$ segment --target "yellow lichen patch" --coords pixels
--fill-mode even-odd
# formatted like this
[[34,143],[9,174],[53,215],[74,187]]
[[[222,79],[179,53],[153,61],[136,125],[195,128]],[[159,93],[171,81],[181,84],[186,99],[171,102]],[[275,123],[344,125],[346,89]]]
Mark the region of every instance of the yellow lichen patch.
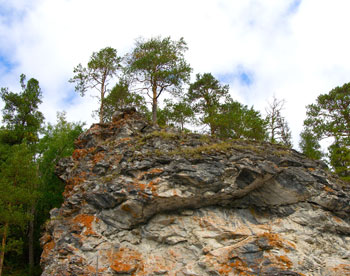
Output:
[[94,222],[98,222],[99,220],[98,218],[92,215],[84,214],[78,214],[73,220],[74,223],[78,223],[84,227],[84,230],[82,234],[87,236],[91,235],[95,235],[97,234],[96,232],[92,230],[92,223]]
[[143,275],[144,269],[144,265],[141,253],[138,252],[129,248],[120,248],[116,251],[113,251],[107,252],[108,260],[109,258],[110,267],[112,270],[119,274],[130,274],[134,276],[135,275]]

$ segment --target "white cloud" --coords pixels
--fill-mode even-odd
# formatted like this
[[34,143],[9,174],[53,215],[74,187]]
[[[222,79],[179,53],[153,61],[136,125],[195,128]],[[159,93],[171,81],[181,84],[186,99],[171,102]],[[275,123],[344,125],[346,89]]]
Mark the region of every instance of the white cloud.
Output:
[[[175,40],[183,36],[189,47],[186,57],[196,73],[212,72],[216,76],[226,76],[230,80],[231,92],[235,99],[249,105],[253,105],[263,113],[268,101],[273,96],[286,99],[285,114],[293,132],[295,145],[305,117],[305,105],[312,103],[320,93],[326,93],[334,87],[349,81],[350,65],[348,51],[350,43],[347,33],[350,19],[347,14],[350,7],[350,2],[346,1],[304,0],[300,1],[260,0],[233,1],[227,0],[183,0],[175,1],[153,0],[144,1],[140,0],[121,1],[115,0],[63,0],[59,1],[43,0],[26,1],[22,0],[0,0],[0,57],[5,56],[14,66],[11,71],[0,70],[0,86],[8,86],[14,89],[18,88],[19,73],[24,73],[39,80],[44,93],[44,102],[42,108],[48,120],[55,121],[56,111],[65,109],[70,120],[94,121],[90,116],[92,110],[97,108],[97,104],[91,97],[81,98],[73,92],[73,86],[67,82],[72,75],[73,67],[80,63],[86,63],[92,52],[107,46],[115,47],[121,55],[129,51],[138,37],[165,36],[171,35]],[[253,78],[253,83],[248,86],[238,80],[237,75],[243,67]],[[72,99],[69,105],[67,99]]]

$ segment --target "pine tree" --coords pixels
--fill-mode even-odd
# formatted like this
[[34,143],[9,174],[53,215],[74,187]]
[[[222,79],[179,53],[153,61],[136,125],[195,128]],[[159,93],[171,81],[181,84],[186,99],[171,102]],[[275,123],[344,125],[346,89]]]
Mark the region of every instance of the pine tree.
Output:
[[120,63],[122,58],[117,56],[117,51],[111,47],[107,47],[102,49],[98,52],[93,52],[93,53],[86,67],[84,67],[80,64],[73,69],[75,76],[68,81],[76,84],[75,89],[82,97],[90,89],[96,89],[99,93],[98,99],[100,104],[99,113],[99,122],[102,123],[104,122],[104,112],[105,98],[108,92],[107,88],[109,83],[112,78],[116,76],[118,71],[121,67]]
[[134,49],[127,59],[128,66],[127,69],[127,73],[136,81],[135,83],[140,86],[141,91],[145,91],[152,100],[152,123],[157,124],[158,99],[164,92],[168,92],[174,95],[180,95],[182,92],[182,85],[188,82],[191,73],[191,69],[184,59],[184,53],[187,49],[187,45],[183,38],[177,41],[171,40],[170,36],[165,38],[157,37],[145,41],[141,39],[138,40]]
[[328,148],[330,163],[332,166],[335,173],[336,173],[345,180],[349,181],[350,175],[350,93],[350,82],[340,87],[336,87],[326,94],[322,94],[318,96],[315,103],[307,106],[307,117],[304,123],[305,127],[309,129],[313,136],[319,141],[328,138],[333,139],[333,144]]
[[186,96],[196,114],[200,115],[200,121],[204,124],[209,126],[211,134],[213,135],[216,133],[217,127],[215,123],[216,119],[216,116],[219,112],[220,106],[223,102],[227,102],[230,100],[229,91],[229,85],[221,85],[219,81],[210,73],[204,73],[203,75],[199,74],[196,75],[196,81],[190,85],[188,92]]

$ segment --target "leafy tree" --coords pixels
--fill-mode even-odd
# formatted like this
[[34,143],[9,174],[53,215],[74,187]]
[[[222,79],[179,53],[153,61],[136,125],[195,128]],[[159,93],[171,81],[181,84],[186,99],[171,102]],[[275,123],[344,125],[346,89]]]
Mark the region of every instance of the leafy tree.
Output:
[[291,132],[287,122],[281,113],[283,109],[285,101],[283,100],[278,100],[273,96],[273,100],[266,109],[267,117],[266,115],[268,134],[269,132],[269,139],[271,143],[278,143],[290,147],[292,146],[291,137]]
[[129,83],[125,80],[120,80],[112,89],[110,93],[105,100],[105,104],[104,121],[111,121],[113,113],[117,110],[121,110],[130,107],[135,107],[141,112],[145,113],[148,111],[144,97],[129,90]]
[[173,41],[170,37],[163,38],[157,37],[145,41],[142,39],[136,40],[136,46],[132,52],[128,57],[128,64],[127,73],[132,75],[139,85],[141,85],[141,90],[147,92],[147,94],[152,100],[152,120],[155,125],[157,122],[158,99],[163,92],[167,91],[174,95],[182,94],[181,86],[189,80],[191,69],[184,59],[184,52],[188,49],[183,38],[177,41]]
[[216,133],[217,125],[215,124],[216,116],[219,112],[219,108],[222,101],[226,102],[230,100],[229,91],[229,85],[221,85],[217,79],[210,73],[204,73],[203,75],[199,74],[196,75],[196,81],[190,85],[187,96],[188,100],[191,104],[194,111],[201,116],[201,122],[209,126],[212,135]]
[[5,162],[2,163],[0,169],[0,233],[2,242],[0,252],[0,276],[2,275],[5,253],[10,251],[14,251],[20,254],[22,247],[22,239],[12,235],[11,236],[10,227],[19,227],[22,229],[26,228],[27,223],[33,219],[27,209],[34,204],[37,197],[36,187],[38,182],[38,177],[36,171],[36,166],[33,160],[33,154],[26,144],[20,144],[18,145],[11,146],[11,150]]
[[302,133],[300,135],[301,140],[300,141],[299,146],[302,152],[308,157],[312,159],[319,160],[323,157],[323,153],[320,150],[321,147],[317,138],[313,135],[311,131],[307,129],[304,129]]
[[323,94],[319,95],[315,103],[307,106],[307,117],[303,124],[310,130],[317,140],[322,140],[326,138],[333,138],[334,142],[329,148],[330,162],[337,174],[345,179],[347,179],[350,174],[350,157],[349,153],[350,149],[350,82],[340,87],[333,88],[328,94]]
[[99,120],[102,124],[104,120],[104,103],[105,97],[108,92],[107,87],[111,79],[116,76],[118,71],[121,67],[120,63],[122,58],[117,56],[117,51],[111,47],[107,47],[102,49],[98,52],[93,52],[93,53],[86,67],[84,67],[80,64],[73,69],[75,76],[68,81],[72,83],[76,83],[75,90],[81,94],[81,96],[84,96],[88,89],[96,89],[100,92],[98,97],[100,105],[99,112]]
[[235,101],[230,101],[220,106],[220,113],[213,117],[213,121],[212,123],[218,131],[218,135],[222,137],[228,138],[240,139],[265,140],[267,136],[266,122],[261,116],[259,112],[254,110],[253,107],[249,108],[247,106]]
[[43,136],[38,145],[38,156],[37,161],[39,169],[40,181],[40,189],[43,196],[39,199],[40,210],[46,211],[58,206],[63,202],[62,194],[64,187],[62,183],[55,174],[55,167],[60,159],[64,157],[69,156],[74,152],[74,141],[83,131],[84,123],[71,123],[66,121],[65,113],[57,113],[57,123],[53,125],[49,123],[42,132]]
[[25,84],[26,77],[23,73],[20,77],[20,81],[22,90],[19,94],[10,92],[8,88],[1,88],[0,95],[5,104],[3,111],[3,121],[6,125],[6,130],[2,137],[4,143],[12,144],[19,144],[25,140],[29,143],[34,143],[38,141],[38,132],[43,122],[44,118],[43,114],[38,110],[39,105],[41,102],[42,94],[39,83],[36,79],[32,78]]

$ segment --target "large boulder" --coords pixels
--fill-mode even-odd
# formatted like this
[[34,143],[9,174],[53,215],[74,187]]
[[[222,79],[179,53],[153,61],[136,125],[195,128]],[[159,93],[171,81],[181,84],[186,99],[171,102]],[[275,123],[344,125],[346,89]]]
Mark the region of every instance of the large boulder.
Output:
[[149,124],[134,109],[117,114],[111,124],[95,124],[78,138],[72,157],[61,160],[57,168],[57,174],[66,184],[64,195],[65,200],[60,209],[53,209],[42,240],[43,250],[41,261],[44,276],[79,275],[172,275],[176,276],[251,275],[350,275],[350,196],[349,187],[328,172],[323,163],[307,159],[301,154],[293,150],[271,144],[248,141],[224,141],[197,134],[182,134],[173,130],[163,130]]

